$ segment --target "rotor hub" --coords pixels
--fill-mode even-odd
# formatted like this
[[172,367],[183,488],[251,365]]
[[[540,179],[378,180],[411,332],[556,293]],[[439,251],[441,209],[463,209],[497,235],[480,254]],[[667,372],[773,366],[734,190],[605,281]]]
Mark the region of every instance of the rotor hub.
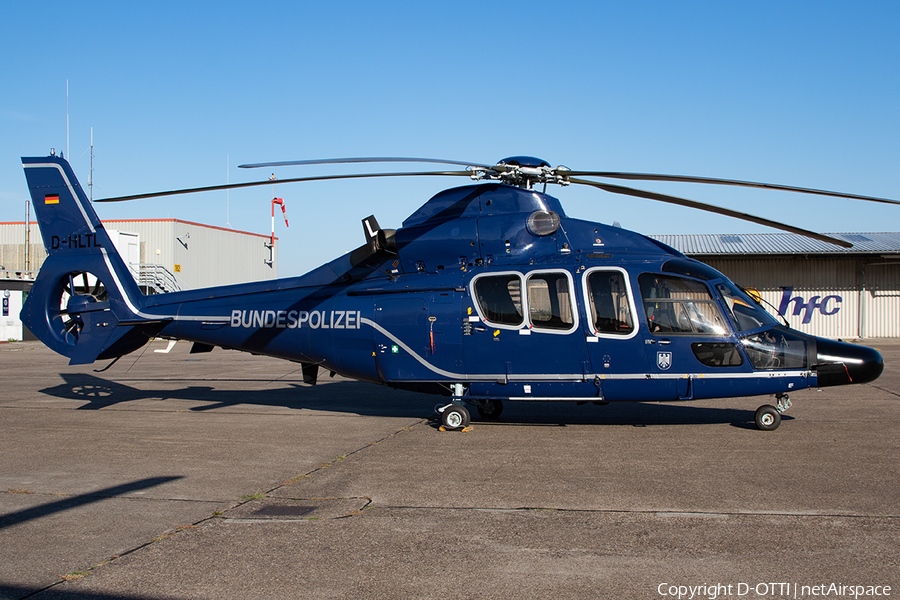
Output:
[[532,189],[535,184],[544,184],[553,183],[565,186],[569,184],[568,175],[569,170],[566,166],[551,167],[547,161],[536,157],[524,156],[516,156],[503,159],[492,167],[470,167],[473,180],[499,180],[505,183],[526,189]]

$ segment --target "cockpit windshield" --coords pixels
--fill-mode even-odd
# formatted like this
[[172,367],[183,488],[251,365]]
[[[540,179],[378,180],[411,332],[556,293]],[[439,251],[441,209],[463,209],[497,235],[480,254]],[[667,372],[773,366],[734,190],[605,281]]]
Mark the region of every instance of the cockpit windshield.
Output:
[[750,297],[731,282],[726,280],[716,284],[715,288],[721,296],[739,331],[746,331],[769,325],[778,324],[778,320],[766,311]]

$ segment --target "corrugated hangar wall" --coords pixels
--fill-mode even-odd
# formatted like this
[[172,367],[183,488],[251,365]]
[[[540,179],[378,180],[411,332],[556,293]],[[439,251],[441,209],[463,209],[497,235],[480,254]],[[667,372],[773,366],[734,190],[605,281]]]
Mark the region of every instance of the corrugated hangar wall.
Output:
[[25,249],[25,229],[24,222],[0,223],[0,271],[21,272],[36,272],[47,255],[42,242],[37,222],[30,223],[29,234],[29,246],[28,259],[29,265],[25,265],[26,256]]
[[900,337],[900,264],[875,257],[831,257],[817,256],[730,258],[694,256],[723,273],[740,286],[758,288],[764,300],[785,314],[792,328],[818,336],[847,339],[863,337]]
[[[900,234],[865,234],[882,245],[865,254],[840,254],[813,249],[810,253],[784,254],[784,247],[793,248],[799,242],[784,239],[792,234],[742,235],[746,243],[760,245],[747,252],[722,253],[722,248],[708,249],[709,243],[688,247],[686,242],[708,242],[708,237],[720,240],[724,236],[654,236],[721,271],[741,286],[758,288],[767,302],[784,312],[791,326],[801,331],[832,338],[900,337]],[[225,229],[174,219],[105,221],[106,229],[137,233],[140,237],[140,263],[161,265],[178,277],[187,289],[277,278],[277,239],[274,265],[269,266],[268,236]],[[17,277],[16,272],[24,272],[24,223],[0,223],[0,264],[8,277]],[[36,223],[31,223],[30,235],[30,271],[36,272],[46,255]]]
[[[103,221],[104,226],[110,233],[118,231],[138,234],[140,239],[139,262],[145,265],[159,265],[177,277],[183,289],[190,289],[271,279],[278,275],[277,237],[275,241],[274,261],[270,266],[269,236],[216,227],[175,219],[133,220]],[[0,224],[0,271],[12,275],[27,272],[35,276],[47,254],[36,221],[29,225],[29,265],[26,269],[24,248],[25,230],[24,222],[9,222]]]
[[104,221],[105,228],[138,233],[141,241],[140,259],[143,264],[158,264],[166,267],[190,289],[271,279],[278,277],[277,238],[273,265],[268,265],[269,250],[266,246],[270,238],[266,236],[210,226],[174,219],[160,220],[138,220]]

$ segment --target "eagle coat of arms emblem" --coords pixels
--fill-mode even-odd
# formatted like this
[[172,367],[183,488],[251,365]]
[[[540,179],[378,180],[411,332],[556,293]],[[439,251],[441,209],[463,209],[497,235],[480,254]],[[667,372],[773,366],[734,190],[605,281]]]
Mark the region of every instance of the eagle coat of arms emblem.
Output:
[[658,352],[657,357],[657,366],[662,370],[667,370],[671,367],[672,361],[672,352]]

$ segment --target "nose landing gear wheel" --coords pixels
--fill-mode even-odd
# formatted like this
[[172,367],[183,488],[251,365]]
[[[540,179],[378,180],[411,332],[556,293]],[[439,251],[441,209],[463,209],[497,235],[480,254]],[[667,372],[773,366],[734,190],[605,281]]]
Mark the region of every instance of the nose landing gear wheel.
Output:
[[771,405],[763,405],[756,410],[755,417],[755,423],[759,430],[770,431],[777,429],[781,422],[781,416],[777,409]]

